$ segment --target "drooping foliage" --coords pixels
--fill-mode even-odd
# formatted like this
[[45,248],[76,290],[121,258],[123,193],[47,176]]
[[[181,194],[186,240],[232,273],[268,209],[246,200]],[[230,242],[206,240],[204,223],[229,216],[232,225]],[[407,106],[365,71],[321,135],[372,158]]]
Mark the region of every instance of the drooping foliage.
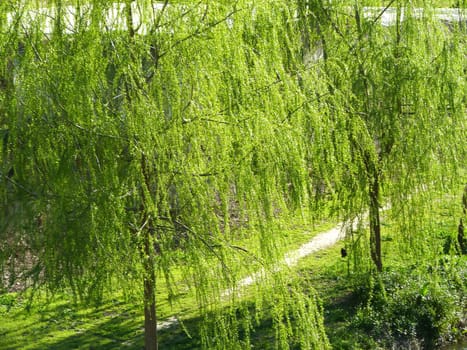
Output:
[[[0,2],[0,90],[1,184],[0,261],[4,286],[21,277],[36,287],[44,284],[51,292],[69,288],[80,299],[99,300],[107,290],[118,289],[143,295],[148,338],[155,340],[156,293],[160,282],[168,285],[170,303],[181,289],[193,290],[206,323],[201,328],[204,348],[248,348],[252,329],[262,318],[272,317],[277,347],[327,348],[321,311],[313,292],[303,293],[303,286],[277,267],[282,237],[273,221],[297,209],[321,210],[321,203],[331,202],[347,221],[363,220],[368,212],[370,231],[368,245],[363,228],[352,233],[351,254],[363,258],[366,244],[375,267],[382,270],[381,215],[392,214],[400,229],[396,240],[401,253],[422,254],[434,250],[421,235],[429,222],[430,203],[465,177],[466,139],[466,61],[465,24],[442,25],[433,15],[428,1],[422,17],[408,2],[298,0],[292,3],[283,1],[190,2],[110,1],[53,1],[48,2],[49,10],[33,11],[20,1]],[[255,307],[242,305],[237,293],[242,287],[241,277],[260,270],[261,287],[255,287]],[[388,6],[394,6],[396,20],[389,27],[379,23]],[[368,18],[363,5],[385,6]],[[239,245],[242,239],[249,239],[250,250]]]
[[[272,317],[279,349],[296,343],[305,348],[327,347],[321,312],[313,294],[304,294],[300,286],[276,268],[281,237],[271,224],[275,218],[305,204],[309,195],[307,153],[301,129],[302,122],[319,115],[303,108],[308,97],[304,90],[313,84],[302,63],[300,34],[293,9],[282,2],[258,1],[217,2],[201,1],[195,4],[153,4],[149,1],[118,3],[106,1],[56,3],[34,16],[19,2],[2,3],[1,68],[0,108],[2,197],[1,258],[4,286],[21,276],[35,287],[45,285],[51,292],[70,288],[76,297],[86,300],[100,300],[106,291],[119,288],[144,294],[146,346],[154,349],[157,283],[167,283],[170,301],[177,289],[192,288],[208,325],[201,328],[205,348],[245,348],[253,322],[267,314]],[[256,310],[240,308],[236,287],[241,276],[261,268],[264,273],[258,293]],[[236,245],[241,227],[246,227],[257,247],[252,253]],[[290,319],[301,319],[300,324],[292,328]]]
[[[425,230],[430,224],[429,210],[433,210],[431,204],[445,194],[450,193],[465,180],[466,138],[466,42],[465,21],[452,21],[448,24],[436,16],[436,2],[388,1],[384,2],[332,1],[298,1],[299,19],[307,24],[302,28],[309,28],[303,33],[305,47],[309,47],[308,55],[319,54],[323,59],[316,64],[320,79],[325,82],[320,93],[320,110],[331,126],[327,135],[331,149],[318,148],[317,152],[324,161],[314,165],[329,181],[325,187],[334,197],[338,209],[347,220],[353,221],[357,218],[363,225],[368,214],[370,237],[368,249],[374,266],[382,271],[382,215],[390,215],[400,226],[398,240],[402,251],[411,254],[422,254],[439,250],[426,244]],[[365,230],[359,226],[350,233],[350,247],[355,255],[361,256],[361,244]],[[373,9],[363,8],[371,4]]]

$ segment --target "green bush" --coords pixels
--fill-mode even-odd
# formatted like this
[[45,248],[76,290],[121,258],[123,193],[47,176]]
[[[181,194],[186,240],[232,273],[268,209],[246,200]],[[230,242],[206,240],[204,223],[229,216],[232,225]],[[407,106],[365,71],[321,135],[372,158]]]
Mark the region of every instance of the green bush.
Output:
[[377,277],[370,277],[355,291],[360,299],[361,305],[352,321],[352,328],[365,332],[384,346],[407,342],[416,339],[426,348],[430,348],[442,341],[451,339],[462,335],[458,326],[459,320],[466,316],[461,314],[467,309],[467,305],[465,296],[467,288],[465,280],[466,267],[465,260],[450,258],[443,261],[435,268],[431,266],[425,267],[423,272],[419,269],[390,271],[385,272]]

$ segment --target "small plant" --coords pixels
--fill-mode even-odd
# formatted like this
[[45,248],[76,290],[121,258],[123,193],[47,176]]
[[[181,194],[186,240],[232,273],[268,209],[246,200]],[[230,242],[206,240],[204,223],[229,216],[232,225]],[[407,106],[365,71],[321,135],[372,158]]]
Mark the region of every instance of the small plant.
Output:
[[9,311],[15,304],[17,299],[15,294],[10,293],[6,293],[4,294],[0,294],[0,310],[1,312],[3,308],[4,309],[7,311]]

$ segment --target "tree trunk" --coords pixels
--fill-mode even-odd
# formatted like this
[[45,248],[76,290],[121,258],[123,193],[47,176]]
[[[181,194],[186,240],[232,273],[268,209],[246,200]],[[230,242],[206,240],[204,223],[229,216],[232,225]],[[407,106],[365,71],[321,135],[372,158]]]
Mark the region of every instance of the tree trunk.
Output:
[[145,230],[144,245],[144,252],[145,256],[144,265],[144,312],[145,350],[158,350],[157,329],[156,304],[156,298],[155,294],[156,286],[156,278],[154,268],[154,255],[155,253],[151,243],[150,233],[149,230]]
[[372,176],[370,177],[369,190],[369,195],[370,199],[369,208],[370,234],[370,241],[371,257],[376,267],[378,272],[382,271],[381,241],[381,231],[380,218],[379,205],[380,207],[379,198],[379,175],[377,169],[372,169],[374,170]]
[[[144,231],[144,254],[143,258],[144,270],[144,326],[145,350],[158,350],[157,329],[156,304],[156,298],[155,294],[156,288],[155,263],[155,254],[154,247],[152,243],[150,230],[146,228]],[[127,0],[125,8],[126,14],[126,19],[130,41],[133,41],[135,34],[131,5],[134,0]],[[148,174],[146,159],[145,155],[142,153],[141,164],[141,168],[147,189],[151,188],[150,176]],[[148,213],[145,211],[143,223],[150,221]],[[142,193],[143,203],[146,203],[146,196],[143,190]],[[127,94],[128,101],[131,106],[132,102],[129,94]],[[126,90],[131,90],[128,86]]]

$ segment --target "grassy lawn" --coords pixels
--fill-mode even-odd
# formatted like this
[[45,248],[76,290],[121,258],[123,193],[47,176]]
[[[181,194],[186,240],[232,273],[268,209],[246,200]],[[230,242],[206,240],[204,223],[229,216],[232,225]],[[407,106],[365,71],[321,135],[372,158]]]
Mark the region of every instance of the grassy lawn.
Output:
[[36,300],[29,309],[25,308],[26,301],[20,297],[16,298],[13,294],[10,300],[4,295],[0,302],[0,316],[3,320],[0,326],[0,349],[90,349],[94,348],[109,349],[117,347],[140,348],[142,343],[142,331],[140,327],[142,320],[141,314],[133,304],[109,301],[98,307],[74,307],[66,298],[59,298],[49,304],[42,298]]
[[[27,294],[0,294],[0,349],[112,349],[116,348],[141,349],[143,345],[143,319],[142,306],[137,301],[126,298],[119,292],[107,296],[103,302],[96,306],[87,306],[71,302],[72,295],[63,294],[48,299],[46,293],[42,292],[37,294],[33,301],[29,303]],[[184,320],[184,328],[194,335],[197,331],[197,315],[195,295],[191,292],[180,293],[173,305],[169,305],[167,286],[161,281],[158,285],[158,316],[162,322],[175,313]],[[283,252],[294,250],[314,237],[317,233],[330,229],[335,223],[319,222],[314,225],[306,223],[299,218],[278,226],[283,233]],[[179,325],[159,331],[161,348],[192,349],[199,345],[199,340],[189,338]],[[236,243],[254,252],[256,243],[244,237]],[[175,271],[174,274],[178,290],[184,290],[182,276]]]
[[[125,299],[117,293],[97,307],[74,306],[65,295],[57,298],[48,303],[44,294],[29,305],[24,297],[13,294],[4,294],[0,296],[0,349],[111,349],[118,348],[139,349],[143,348],[143,337],[141,307],[136,303]],[[365,303],[365,285],[367,280],[353,268],[350,260],[340,257],[340,248],[346,243],[342,242],[330,248],[303,259],[295,269],[303,280],[310,282],[316,290],[323,303],[326,329],[332,345],[337,349],[356,349],[373,348],[379,345],[358,322],[358,315]],[[161,349],[195,349],[199,347],[200,342],[196,335],[198,321],[192,298],[185,295],[180,303],[185,329],[194,337],[190,338],[178,324],[160,331],[159,338]],[[384,247],[386,272],[397,274],[415,261],[401,261],[399,256],[393,253],[395,246],[390,236],[397,234],[392,230],[392,225],[388,222],[385,226],[385,240]],[[271,348],[273,336],[270,320],[266,317],[252,332],[252,340],[256,348],[266,349]],[[456,229],[455,224],[441,218],[449,211],[448,207],[439,211],[440,222],[434,236],[434,243],[443,246],[446,235]],[[286,234],[290,236],[291,248],[309,239],[309,234],[303,234],[303,227],[298,226]],[[467,274],[467,256],[456,258],[456,266]],[[160,307],[161,313],[170,315],[170,307],[162,300]],[[419,266],[430,265],[429,261],[419,262]],[[164,290],[160,290],[159,300],[163,299]],[[251,303],[247,294],[244,302]],[[407,293],[419,291],[409,289]]]

